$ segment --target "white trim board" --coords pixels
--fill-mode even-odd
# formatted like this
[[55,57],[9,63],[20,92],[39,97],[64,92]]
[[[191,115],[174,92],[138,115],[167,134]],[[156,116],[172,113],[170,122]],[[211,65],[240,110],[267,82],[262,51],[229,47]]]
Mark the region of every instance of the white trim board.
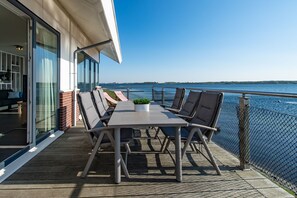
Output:
[[58,138],[65,132],[62,131],[58,131],[52,134],[44,140],[34,147],[32,148],[24,154],[4,168],[0,169],[0,183],[1,183],[16,171],[20,168],[26,163],[34,157],[44,149]]

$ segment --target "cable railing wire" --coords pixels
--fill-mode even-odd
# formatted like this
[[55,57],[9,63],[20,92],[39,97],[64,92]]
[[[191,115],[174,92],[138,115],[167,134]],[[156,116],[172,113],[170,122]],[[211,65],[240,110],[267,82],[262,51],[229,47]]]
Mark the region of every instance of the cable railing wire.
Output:
[[[295,110],[291,105],[297,103],[297,94],[276,93],[266,92],[261,92],[230,90],[209,90],[224,92],[225,96],[220,117],[218,123],[221,131],[212,138],[214,142],[240,159],[244,153],[244,159],[250,165],[258,169],[275,181],[293,191],[297,194],[297,104]],[[151,98],[155,101],[170,106],[174,97],[176,87],[153,87],[152,91],[137,92],[133,93],[133,91],[129,93],[131,99],[139,97],[146,97]],[[246,99],[250,101],[245,110],[245,114],[241,113],[239,97],[244,98],[248,95]],[[201,89],[191,89],[198,91],[210,91]],[[188,93],[190,89],[185,92]],[[242,131],[244,135],[242,138]]]
[[[225,95],[227,99],[223,102],[220,118],[218,122],[221,132],[214,136],[213,141],[223,148],[239,158],[241,152],[245,153],[249,164],[258,169],[264,173],[273,180],[293,191],[297,194],[297,117],[293,115],[296,111],[288,111],[288,108],[280,108],[279,106],[285,104],[280,102],[280,98],[281,94],[272,94],[270,97],[268,93],[263,94],[256,92],[257,96],[251,98],[251,104],[248,109],[248,122],[244,124],[244,130],[248,131],[247,138],[249,146],[245,147],[239,147],[242,143],[240,139],[240,123],[241,117],[238,99],[240,95],[233,95],[239,93],[244,95],[253,93],[255,92],[238,92],[236,91]],[[175,88],[171,88],[163,94],[161,89],[154,91],[154,95],[158,102],[162,102],[162,94],[165,95],[165,101],[167,105],[171,104],[169,100],[173,100]],[[288,94],[284,96],[290,99],[290,104],[293,100],[297,101],[296,95],[292,94]],[[262,103],[263,100],[268,103],[270,102],[271,109],[264,109]],[[272,100],[267,100],[268,96]],[[271,101],[276,101],[272,105]],[[240,151],[240,149],[245,149],[244,151]]]

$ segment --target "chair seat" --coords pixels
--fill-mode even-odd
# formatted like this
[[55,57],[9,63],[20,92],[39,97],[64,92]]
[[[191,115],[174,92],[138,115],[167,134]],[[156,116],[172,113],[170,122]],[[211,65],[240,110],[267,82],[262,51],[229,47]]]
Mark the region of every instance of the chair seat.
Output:
[[[171,140],[175,140],[175,136],[176,130],[175,132],[176,128],[174,127],[160,127],[160,128],[166,137],[170,139]],[[181,141],[186,141],[188,137],[190,132],[185,128],[183,126],[181,129]],[[193,141],[200,142],[200,138],[198,136],[194,135],[191,141]],[[206,140],[207,140],[207,137],[205,136],[202,137]]]

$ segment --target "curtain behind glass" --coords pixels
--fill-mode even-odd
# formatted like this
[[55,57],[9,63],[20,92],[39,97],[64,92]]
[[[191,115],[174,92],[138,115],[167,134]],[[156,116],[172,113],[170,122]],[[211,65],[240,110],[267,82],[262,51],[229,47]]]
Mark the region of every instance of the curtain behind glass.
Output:
[[36,124],[37,134],[47,132],[56,128],[57,112],[57,99],[58,69],[57,40],[57,36],[53,33],[48,30],[44,27],[37,23],[36,30],[36,93]]

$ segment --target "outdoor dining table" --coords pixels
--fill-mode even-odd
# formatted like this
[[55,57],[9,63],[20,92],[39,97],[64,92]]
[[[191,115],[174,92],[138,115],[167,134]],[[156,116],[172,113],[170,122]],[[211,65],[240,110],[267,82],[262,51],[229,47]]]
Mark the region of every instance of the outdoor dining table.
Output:
[[[119,184],[121,181],[121,159],[122,161],[120,150],[120,128],[140,128],[168,126],[176,128],[176,139],[175,148],[176,166],[176,170],[175,172],[176,176],[176,180],[180,182],[182,181],[182,171],[181,148],[181,137],[180,130],[182,126],[187,126],[187,122],[162,107],[156,103],[152,102],[150,105],[150,109],[149,112],[135,112],[134,105],[132,101],[128,101],[124,102],[118,102],[114,111],[109,121],[108,126],[114,128],[115,128],[114,136],[115,140],[115,147],[114,145],[115,153],[115,183]],[[129,177],[126,169],[125,175]],[[126,168],[124,166],[124,171]]]

